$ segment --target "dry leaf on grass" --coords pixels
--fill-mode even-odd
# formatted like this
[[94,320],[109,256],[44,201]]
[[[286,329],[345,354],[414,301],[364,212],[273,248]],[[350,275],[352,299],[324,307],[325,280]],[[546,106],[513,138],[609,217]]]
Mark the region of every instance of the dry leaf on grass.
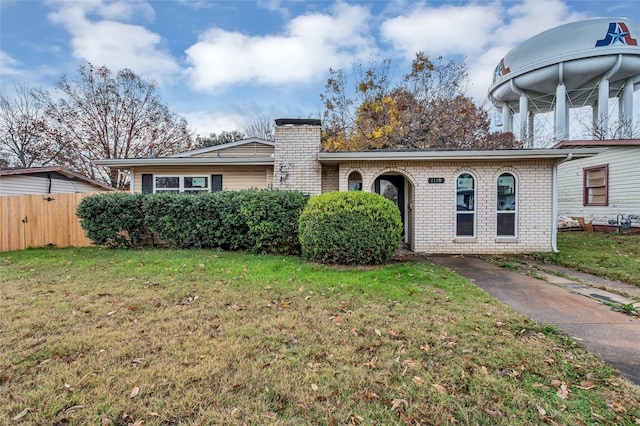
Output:
[[74,405],[76,406],[69,407],[69,408],[65,410],[65,414],[69,414],[74,412],[79,411],[85,408],[84,405]]
[[586,380],[582,381],[581,381],[580,385],[576,385],[577,388],[584,390],[589,390],[595,388],[595,384],[593,382]]
[[566,384],[563,383],[558,389],[556,393],[557,396],[563,399],[565,399],[567,398],[569,394],[569,390]]
[[424,380],[422,378],[418,376],[414,376],[412,380],[413,380],[413,382],[421,386],[424,384]]
[[264,417],[274,420],[277,418],[277,413],[273,412],[268,412],[264,414]]
[[14,417],[11,419],[15,421],[22,419],[28,413],[29,409],[30,408],[25,408],[25,409]]
[[391,403],[392,405],[391,410],[394,411],[398,410],[403,404],[405,408],[408,408],[408,401],[404,399],[394,399]]
[[130,395],[130,398],[133,398],[137,396],[140,390],[137,386],[133,388]]
[[441,393],[446,394],[447,394],[447,391],[445,387],[439,384],[432,384],[433,389],[434,388]]
[[314,391],[318,391],[319,387],[315,384],[311,384],[311,389]]

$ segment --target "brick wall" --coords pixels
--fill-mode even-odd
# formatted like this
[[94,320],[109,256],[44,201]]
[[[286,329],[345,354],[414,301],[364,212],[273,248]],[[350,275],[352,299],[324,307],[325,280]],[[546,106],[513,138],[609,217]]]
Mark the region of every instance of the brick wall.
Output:
[[276,144],[274,154],[274,178],[273,187],[284,190],[298,190],[311,195],[321,194],[322,186],[322,168],[318,158],[321,146],[320,135],[320,126],[310,125],[282,125],[275,128]]
[[[552,160],[526,160],[518,161],[508,160],[504,161],[436,162],[412,162],[408,161],[394,162],[349,162],[340,165],[339,180],[339,189],[346,192],[349,173],[359,170],[363,179],[363,190],[370,191],[376,178],[385,173],[405,175],[412,207],[408,215],[409,239],[413,251],[423,253],[460,253],[477,254],[500,253],[516,253],[551,250],[552,226]],[[496,237],[496,205],[497,191],[496,184],[498,176],[509,171],[517,177],[516,191],[518,199],[516,238]],[[472,238],[455,238],[456,178],[462,172],[469,172],[476,177],[476,235]],[[429,177],[445,178],[443,184],[428,184]]]

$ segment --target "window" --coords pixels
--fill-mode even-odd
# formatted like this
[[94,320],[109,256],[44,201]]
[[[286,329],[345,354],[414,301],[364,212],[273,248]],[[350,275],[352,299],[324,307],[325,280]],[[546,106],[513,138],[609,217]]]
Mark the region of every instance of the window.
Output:
[[356,171],[355,171],[351,173],[350,174],[348,178],[348,190],[351,191],[358,191],[362,190],[362,177],[360,173]]
[[516,181],[515,176],[510,173],[503,173],[498,177],[497,186],[497,237],[516,237],[516,218],[517,210]]
[[583,206],[608,206],[608,165],[600,165],[583,169]]
[[177,192],[196,194],[203,191],[208,193],[209,189],[209,178],[206,176],[155,176],[155,193],[170,192],[179,193]]
[[456,237],[475,237],[475,178],[469,173],[461,173],[456,180]]

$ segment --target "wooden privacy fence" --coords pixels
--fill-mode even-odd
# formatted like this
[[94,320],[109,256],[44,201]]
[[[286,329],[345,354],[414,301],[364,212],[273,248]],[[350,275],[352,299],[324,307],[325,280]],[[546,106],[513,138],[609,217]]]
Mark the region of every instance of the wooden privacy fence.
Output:
[[80,220],[75,214],[77,206],[82,199],[98,192],[90,192],[86,193],[58,194],[41,194],[14,196],[0,196],[0,252],[52,245],[59,247],[82,246],[90,246],[91,242],[85,235],[80,225]]

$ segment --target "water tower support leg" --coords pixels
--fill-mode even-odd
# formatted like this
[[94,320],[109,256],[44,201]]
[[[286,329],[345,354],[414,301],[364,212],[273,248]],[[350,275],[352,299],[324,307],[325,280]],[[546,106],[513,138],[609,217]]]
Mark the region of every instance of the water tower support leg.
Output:
[[502,115],[503,127],[505,132],[512,132],[513,130],[513,116],[511,111],[507,102],[505,102],[502,107]]
[[632,79],[627,79],[623,88],[622,95],[619,100],[619,119],[622,132],[621,137],[625,139],[629,139],[632,137],[633,123],[633,86],[634,84]]
[[519,98],[520,120],[520,140],[528,147],[527,127],[528,119],[528,100],[526,94],[522,93]]
[[556,89],[555,123],[555,141],[559,142],[562,140],[568,139],[567,115],[566,86],[563,84],[559,84]]
[[603,77],[600,81],[598,88],[598,107],[597,130],[596,139],[607,139],[608,135],[608,108],[609,86],[609,80]]

